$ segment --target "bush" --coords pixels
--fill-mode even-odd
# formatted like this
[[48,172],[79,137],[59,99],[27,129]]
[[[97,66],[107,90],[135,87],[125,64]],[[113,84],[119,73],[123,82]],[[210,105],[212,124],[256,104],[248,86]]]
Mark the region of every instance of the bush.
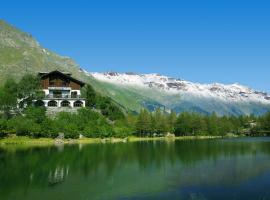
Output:
[[97,124],[92,122],[89,122],[84,128],[82,132],[82,133],[85,137],[92,138],[99,137],[99,130]]
[[26,116],[26,118],[32,120],[36,123],[40,123],[39,124],[45,121],[47,117],[46,116],[46,109],[43,107],[39,107],[29,106],[29,108],[28,106],[24,112]]
[[127,120],[119,120],[115,122],[114,127],[114,133],[116,137],[120,137],[122,138],[127,137],[131,135],[135,132],[134,129],[131,124],[129,124]]
[[0,137],[6,137],[8,135],[7,124],[7,120],[1,119],[0,120]]
[[38,124],[31,120],[32,123],[31,124],[29,130],[29,135],[32,137],[38,138],[42,137],[46,137],[47,136],[43,134],[40,124]]
[[41,123],[41,127],[42,137],[46,137],[55,138],[57,137],[59,132],[60,132],[54,120],[47,118]]
[[100,110],[103,115],[107,117],[111,120],[122,119],[125,117],[123,113],[118,106],[114,104],[111,98],[107,97],[98,96],[97,99],[97,103],[96,107]]
[[71,124],[66,124],[64,128],[64,131],[63,131],[65,135],[65,138],[70,138],[75,139],[79,138],[78,128],[77,127],[74,123],[69,123]]
[[25,136],[30,135],[30,128],[33,122],[30,120],[23,117],[17,117],[15,118],[14,118],[8,121],[8,128],[11,129],[9,130],[14,129],[17,135],[20,136]]

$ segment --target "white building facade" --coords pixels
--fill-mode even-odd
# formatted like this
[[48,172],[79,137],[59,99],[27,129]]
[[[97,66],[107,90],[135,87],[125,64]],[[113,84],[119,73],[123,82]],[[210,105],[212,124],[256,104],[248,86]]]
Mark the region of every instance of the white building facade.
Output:
[[82,87],[86,84],[76,79],[71,77],[71,74],[57,71],[51,71],[53,72],[45,73],[39,73],[39,75],[41,79],[41,83],[43,95],[44,97],[40,100],[38,100],[34,101],[35,105],[39,106],[52,107],[56,107],[60,108],[65,107],[76,108],[81,107],[85,107],[85,99],[81,97],[81,91]]

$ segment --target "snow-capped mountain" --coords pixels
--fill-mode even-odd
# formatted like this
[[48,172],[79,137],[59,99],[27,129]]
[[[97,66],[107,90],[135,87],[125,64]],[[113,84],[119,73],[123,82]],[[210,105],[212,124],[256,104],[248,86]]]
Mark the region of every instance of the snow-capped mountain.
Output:
[[[168,110],[173,110],[177,112],[189,111],[190,112],[198,112],[206,114],[215,112],[221,115],[228,114],[238,115],[245,114],[254,114],[258,115],[270,110],[270,98],[268,94],[256,91],[244,86],[237,84],[228,85],[218,84],[200,84],[159,75],[155,74],[113,73],[90,73],[79,68],[79,65],[69,58],[58,55],[44,48],[29,34],[21,31],[5,22],[0,20],[0,47],[1,52],[0,61],[0,86],[8,77],[12,77],[17,81],[25,74],[31,72],[35,74],[41,71],[50,71],[57,70],[70,72],[75,77],[94,87],[102,95],[111,97],[117,105],[128,111],[137,112],[142,108],[147,108],[152,111],[158,107],[163,107]],[[16,56],[9,56],[11,54]]]
[[[245,86],[236,83],[228,85],[218,83],[208,84],[202,84],[169,77],[157,74],[146,74],[124,73],[110,72],[106,73],[88,72],[84,72],[89,76],[94,77],[95,79],[104,83],[118,87],[118,91],[129,91],[137,94],[145,99],[140,102],[142,106],[153,108],[160,106],[180,112],[183,111],[197,111],[205,113],[209,113],[214,111],[220,114],[256,114],[267,111],[270,107],[270,95],[264,92],[257,91]],[[117,93],[111,89],[110,93],[114,96]],[[156,105],[152,105],[148,101],[149,101]]]
[[217,98],[224,101],[250,101],[259,102],[267,104],[270,104],[270,97],[267,93],[256,91],[248,87],[237,84],[226,85],[217,83],[211,84],[205,84],[195,83],[179,79],[172,78],[165,76],[157,74],[145,74],[123,73],[117,73],[113,72],[105,73],[95,73],[87,73],[98,80],[108,82],[114,84],[134,86],[150,88],[155,88],[167,93],[176,94],[190,94],[203,97],[208,97]]

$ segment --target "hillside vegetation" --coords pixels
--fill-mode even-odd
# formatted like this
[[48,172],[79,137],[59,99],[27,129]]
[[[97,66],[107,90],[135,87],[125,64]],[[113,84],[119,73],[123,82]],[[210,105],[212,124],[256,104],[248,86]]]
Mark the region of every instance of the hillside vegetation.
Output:
[[[41,46],[31,35],[21,31],[5,22],[0,19],[0,85],[4,84],[8,77],[14,78],[17,83],[25,74],[30,74],[34,75],[42,71],[50,71],[57,70],[71,73],[72,76],[90,85],[100,94],[104,97],[109,97],[114,104],[118,105],[123,111],[131,113],[139,113],[141,109],[145,108],[150,111],[154,111],[158,108],[165,108],[166,112],[175,111],[176,113],[187,112],[195,112],[206,115],[211,115],[214,111],[218,116],[227,115],[233,115],[237,116],[254,114],[261,115],[270,110],[270,97],[265,93],[255,91],[251,92],[237,92],[236,96],[244,96],[250,93],[254,96],[262,96],[263,101],[230,101],[226,99],[209,98],[200,94],[195,94],[183,92],[178,94],[171,94],[157,88],[163,85],[162,83],[149,81],[146,83],[147,87],[136,87],[126,84],[119,84],[116,82],[111,82],[100,80],[93,76],[93,73],[89,73],[81,69],[77,63],[70,58],[61,56]],[[173,87],[184,87],[194,84],[183,81],[176,81],[169,83]],[[108,73],[113,75],[106,77],[110,79],[121,77],[123,75],[115,73]],[[223,89],[226,93],[227,88],[220,87],[214,84],[212,89],[213,91]],[[136,76],[143,77],[148,75],[135,75],[129,74],[129,79]],[[156,75],[158,78],[162,79],[165,77]],[[231,96],[230,91],[227,95]]]
[[[96,92],[91,85],[86,85],[83,89],[83,95],[86,100],[86,108],[80,108],[77,113],[61,112],[54,118],[51,118],[46,115],[46,108],[33,104],[33,99],[42,99],[43,97],[40,91],[40,82],[39,77],[27,74],[17,83],[12,79],[7,79],[4,84],[0,89],[0,137],[5,137],[14,134],[21,136],[29,136],[34,138],[45,137],[55,138],[62,133],[67,138],[77,138],[81,135],[85,137],[89,137],[94,138],[98,137],[102,138],[107,137],[127,137],[132,135],[143,137],[152,137],[169,135],[184,136],[203,136],[207,135],[214,136],[225,136],[229,134],[238,135],[248,134],[257,135],[266,135],[270,133],[270,113],[260,117],[252,116],[227,116],[219,117],[214,113],[208,116],[197,114],[199,113],[188,113],[184,112],[178,115],[174,111],[169,114],[160,109],[156,109],[155,112],[150,112],[144,109],[137,115],[131,114],[124,114],[118,106],[108,97],[103,96]],[[18,107],[18,99],[20,99],[20,103]]]
[[22,76],[29,73],[34,75],[40,72],[57,70],[65,72],[70,72],[72,76],[80,80],[92,85],[94,89],[105,96],[109,96],[123,108],[127,110],[134,110],[139,111],[140,108],[142,108],[134,96],[127,95],[121,91],[117,92],[117,88],[113,89],[117,95],[110,95],[110,91],[112,88],[105,84],[96,80],[92,77],[88,76],[82,71],[77,63],[70,58],[57,55],[57,54],[49,50],[44,48],[29,34],[25,33],[14,27],[2,20],[0,20],[0,85],[3,85],[4,81],[9,77],[13,78],[18,81],[22,78]]

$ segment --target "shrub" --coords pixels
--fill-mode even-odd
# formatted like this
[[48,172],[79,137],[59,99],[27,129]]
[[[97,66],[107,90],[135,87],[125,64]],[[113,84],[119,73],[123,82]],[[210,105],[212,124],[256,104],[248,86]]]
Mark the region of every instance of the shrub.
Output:
[[29,106],[29,108],[28,106],[24,112],[26,116],[27,119],[31,119],[32,120],[36,123],[41,123],[45,121],[47,117],[46,116],[46,109],[43,107],[37,107]]
[[99,129],[96,123],[94,122],[89,122],[84,128],[82,132],[82,134],[86,137],[90,138],[99,137]]
[[41,123],[41,132],[43,137],[48,137],[55,138],[57,137],[59,132],[60,132],[54,120],[47,118]]
[[70,124],[66,124],[64,128],[64,131],[63,131],[65,135],[65,138],[70,138],[75,139],[79,138],[79,135],[77,126],[73,123],[68,123]]
[[0,137],[4,137],[8,135],[7,124],[7,120],[1,119],[0,120]]
[[14,129],[17,135],[19,136],[23,136],[30,135],[31,131],[30,128],[33,122],[30,120],[23,117],[17,117],[15,118],[14,118],[8,121],[8,128],[10,129]]

